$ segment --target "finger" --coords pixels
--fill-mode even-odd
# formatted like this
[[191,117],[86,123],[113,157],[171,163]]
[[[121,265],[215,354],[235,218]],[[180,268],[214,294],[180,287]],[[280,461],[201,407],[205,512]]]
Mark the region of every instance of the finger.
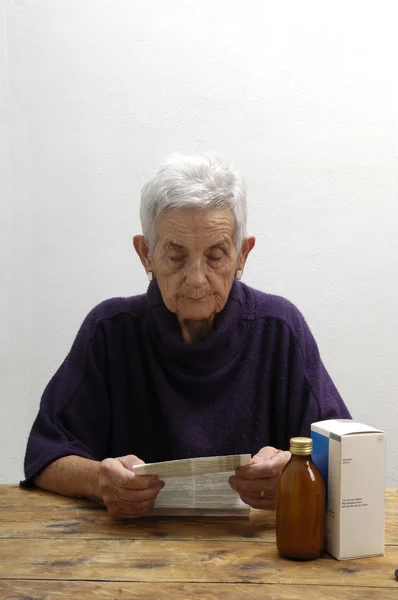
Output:
[[137,475],[132,471],[123,466],[122,462],[118,459],[107,459],[100,464],[105,475],[114,487],[119,489],[123,488],[126,489],[146,489],[157,486],[160,480],[157,476],[151,475]]
[[137,475],[132,472],[133,479],[128,478],[126,488],[134,490],[144,490],[155,489],[159,487],[163,483],[158,476],[148,475]]
[[266,447],[261,448],[253,458],[260,458],[266,460],[273,458],[273,457],[281,451],[275,448],[270,446],[266,446]]
[[263,510],[270,510],[274,511],[276,508],[276,496],[254,499],[250,497],[246,496],[241,496],[241,500],[253,508]]
[[[111,493],[104,495],[104,501],[109,511],[115,513],[117,512],[131,515],[136,512],[145,509],[154,505],[156,500],[157,493],[149,497],[144,497],[135,495],[127,497],[120,495],[118,490],[112,490]],[[140,495],[143,492],[139,492]]]
[[144,501],[140,502],[128,503],[127,504],[121,501],[116,502],[112,503],[114,507],[115,506],[127,514],[128,513],[133,514],[149,508],[154,505],[154,499]]
[[153,508],[153,505],[150,505],[150,506],[137,512],[134,518],[143,518],[149,514]]
[[159,481],[159,485],[152,487],[148,489],[140,490],[135,491],[135,497],[137,502],[143,502],[147,501],[154,502],[157,496],[161,489],[163,489],[165,485],[165,481]]
[[136,465],[145,464],[145,462],[136,456],[134,455],[125,455],[127,456],[118,457],[116,460],[120,461],[126,469],[131,470],[132,472],[132,467]]
[[247,479],[254,479],[274,477],[279,475],[283,468],[290,458],[290,452],[279,452],[270,459],[266,460],[259,458],[253,458],[252,463],[246,466],[237,468],[236,471],[236,476]]
[[157,486],[146,489],[142,489],[132,490],[130,489],[114,490],[115,496],[117,496],[123,503],[127,503],[129,505],[134,505],[138,503],[147,502],[154,502],[159,492],[164,486],[164,482],[159,481]]
[[253,456],[250,464],[256,464],[260,462],[272,459],[278,455],[279,460],[283,460],[284,462],[288,462],[291,457],[291,452],[287,451],[278,450],[272,447],[265,447],[261,448],[257,454]]
[[148,515],[148,513],[150,513],[154,507],[154,503],[153,503],[151,504],[150,504],[146,507],[142,509],[137,511],[135,517],[133,518],[142,518]]
[[239,477],[235,476],[231,476],[229,479],[230,486],[234,489],[240,494],[244,493],[254,497],[256,496],[258,497],[260,492],[263,491],[267,494],[268,493],[273,493],[277,488],[279,478],[275,477],[255,479],[246,479]]
[[139,518],[144,516],[154,507],[154,502],[146,504],[138,505],[135,507],[128,507],[117,505],[111,505],[107,507],[109,513],[113,518],[118,519]]

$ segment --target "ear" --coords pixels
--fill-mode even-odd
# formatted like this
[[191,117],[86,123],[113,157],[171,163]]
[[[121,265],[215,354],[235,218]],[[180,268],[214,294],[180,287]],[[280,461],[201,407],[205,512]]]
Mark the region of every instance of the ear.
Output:
[[133,244],[142,264],[147,272],[152,270],[152,264],[150,258],[150,253],[149,248],[145,240],[143,235],[136,235],[133,239]]
[[255,237],[251,236],[244,239],[241,250],[238,260],[238,268],[243,270],[249,254],[254,247],[256,241]]

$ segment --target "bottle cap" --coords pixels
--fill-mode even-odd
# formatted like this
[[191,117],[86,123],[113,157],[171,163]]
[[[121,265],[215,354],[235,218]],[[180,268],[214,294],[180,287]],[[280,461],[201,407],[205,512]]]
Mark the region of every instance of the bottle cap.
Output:
[[290,439],[290,452],[295,455],[300,455],[304,456],[307,455],[311,455],[312,451],[312,439],[305,437],[295,437]]

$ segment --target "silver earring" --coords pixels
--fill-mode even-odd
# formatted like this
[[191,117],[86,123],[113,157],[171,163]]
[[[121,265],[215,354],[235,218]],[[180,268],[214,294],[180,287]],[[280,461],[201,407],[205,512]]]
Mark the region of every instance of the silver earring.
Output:
[[243,274],[243,270],[241,269],[237,269],[235,276],[235,277],[237,280],[241,280]]
[[153,273],[150,269],[148,272],[147,270],[147,274],[149,282],[152,282],[153,280]]

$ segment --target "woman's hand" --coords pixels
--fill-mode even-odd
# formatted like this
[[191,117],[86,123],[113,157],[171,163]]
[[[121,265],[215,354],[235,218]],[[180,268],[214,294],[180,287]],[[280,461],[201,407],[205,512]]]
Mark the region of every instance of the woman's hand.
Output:
[[107,458],[100,463],[98,485],[100,497],[107,508],[110,515],[115,518],[119,519],[126,518],[136,518],[145,516],[151,509],[154,505],[158,492],[166,485],[157,476],[149,475],[138,475],[132,471],[132,465],[144,464],[142,460],[133,455],[129,455],[119,458]]
[[252,459],[250,464],[236,469],[235,475],[230,477],[229,482],[232,488],[237,491],[243,501],[255,509],[276,510],[276,501],[278,482],[282,470],[291,457],[290,452],[278,450],[268,446],[261,449]]

